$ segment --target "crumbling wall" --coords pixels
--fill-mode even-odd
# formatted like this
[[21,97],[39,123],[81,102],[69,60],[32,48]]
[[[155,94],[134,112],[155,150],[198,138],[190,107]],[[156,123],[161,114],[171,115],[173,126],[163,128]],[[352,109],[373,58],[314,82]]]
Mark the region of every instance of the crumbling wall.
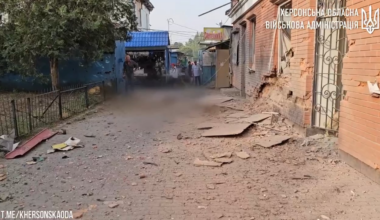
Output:
[[[265,25],[265,21],[272,21],[277,19],[277,10],[278,6],[273,4],[268,0],[264,0],[259,3],[242,18],[234,23],[234,29],[238,28],[240,29],[239,36],[240,43],[239,44],[239,65],[233,65],[233,86],[239,90],[243,89],[248,98],[254,96],[256,89],[261,86],[263,75],[269,74],[276,69],[277,61],[277,44],[276,31],[273,29],[267,29]],[[255,40],[254,44],[255,50],[255,60],[251,51],[253,43],[253,27],[252,20],[255,20]],[[244,21],[246,25],[245,35],[243,29],[241,25]],[[245,37],[245,45],[243,42],[242,38]],[[250,72],[249,69],[255,70]]]

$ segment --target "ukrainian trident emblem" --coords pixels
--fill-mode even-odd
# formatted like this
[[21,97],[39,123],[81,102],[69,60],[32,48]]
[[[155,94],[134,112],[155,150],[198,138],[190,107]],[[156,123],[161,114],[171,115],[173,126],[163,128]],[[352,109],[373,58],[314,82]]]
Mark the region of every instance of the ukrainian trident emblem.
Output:
[[367,14],[365,10],[363,9],[361,9],[362,15],[362,29],[368,30],[366,31],[370,34],[371,34],[375,31],[373,30],[379,29],[379,9],[376,10],[373,17],[372,16],[372,6],[369,6],[368,17],[367,19]]

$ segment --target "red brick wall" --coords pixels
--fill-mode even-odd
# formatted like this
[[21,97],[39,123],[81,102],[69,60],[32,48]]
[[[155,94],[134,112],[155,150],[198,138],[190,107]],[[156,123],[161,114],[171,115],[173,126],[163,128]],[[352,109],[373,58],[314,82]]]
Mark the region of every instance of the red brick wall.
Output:
[[[234,23],[234,28],[240,28],[240,38],[245,37],[246,41],[245,48],[245,63],[242,62],[243,50],[244,45],[240,44],[239,55],[239,66],[233,65],[233,86],[239,89],[241,89],[242,78],[245,78],[245,91],[246,95],[251,96],[256,88],[261,82],[262,75],[268,73],[277,63],[277,42],[273,42],[275,30],[271,29],[266,29],[265,24],[266,21],[272,21],[276,19],[277,15],[277,6],[273,4],[268,0],[263,0],[250,11],[241,19],[235,22]],[[251,68],[254,60],[251,58],[250,47],[252,43],[252,24],[250,19],[256,16],[255,58],[255,73],[249,73],[247,68]],[[242,27],[239,25],[246,20],[246,34],[243,36]],[[272,60],[272,64],[269,68],[271,53],[273,54]],[[243,70],[245,73],[245,77],[242,77]],[[272,52],[273,45],[275,50]]]
[[[291,29],[291,45],[295,55],[290,59],[291,76],[288,89],[292,92],[293,98],[299,100],[298,104],[294,104],[294,108],[298,108],[300,112],[304,112],[302,117],[302,121],[294,121],[301,126],[310,126],[311,122],[312,89],[313,84],[315,40],[315,31],[306,28],[304,29]],[[292,8],[300,9],[303,8],[315,8],[315,0],[292,0]],[[302,21],[306,27],[307,22],[315,20],[315,17],[296,17],[292,16],[292,21]]]
[[346,7],[359,9],[359,17],[347,17],[347,20],[355,21],[359,21],[359,29],[347,30],[347,35],[350,47],[343,61],[343,90],[347,92],[341,103],[339,126],[339,145],[340,149],[352,155],[375,169],[379,168],[380,162],[380,99],[372,97],[369,93],[367,85],[367,81],[375,82],[376,80],[380,83],[380,30],[376,30],[371,35],[365,30],[361,30],[361,8],[365,8],[368,13],[368,6],[372,4],[372,16],[374,15],[374,11],[380,7],[380,0],[368,0],[364,1],[354,0],[349,0]]

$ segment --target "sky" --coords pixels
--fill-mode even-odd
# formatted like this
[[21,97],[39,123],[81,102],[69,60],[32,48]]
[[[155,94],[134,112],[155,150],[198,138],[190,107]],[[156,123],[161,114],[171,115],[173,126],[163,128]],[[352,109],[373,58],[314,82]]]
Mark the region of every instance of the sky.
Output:
[[198,31],[199,32],[203,32],[203,27],[218,27],[217,24],[221,22],[226,25],[231,25],[230,19],[225,15],[225,11],[229,9],[229,5],[207,14],[200,17],[198,15],[220,6],[231,1],[229,0],[150,0],[155,7],[150,16],[150,28],[156,30],[168,30],[168,19],[172,19],[174,23],[171,21],[169,26],[171,41],[171,43],[178,42],[185,42]]

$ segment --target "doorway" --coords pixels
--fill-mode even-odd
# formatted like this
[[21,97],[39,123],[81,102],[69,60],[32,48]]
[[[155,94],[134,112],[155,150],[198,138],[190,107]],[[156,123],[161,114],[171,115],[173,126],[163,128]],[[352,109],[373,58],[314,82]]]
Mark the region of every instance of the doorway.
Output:
[[245,86],[246,84],[246,72],[247,68],[246,61],[246,46],[247,48],[246,41],[246,23],[242,23],[241,26],[242,30],[241,39],[241,45],[240,43],[241,49],[241,56],[239,56],[241,59],[240,72],[241,70],[241,96],[244,97],[246,96]]

